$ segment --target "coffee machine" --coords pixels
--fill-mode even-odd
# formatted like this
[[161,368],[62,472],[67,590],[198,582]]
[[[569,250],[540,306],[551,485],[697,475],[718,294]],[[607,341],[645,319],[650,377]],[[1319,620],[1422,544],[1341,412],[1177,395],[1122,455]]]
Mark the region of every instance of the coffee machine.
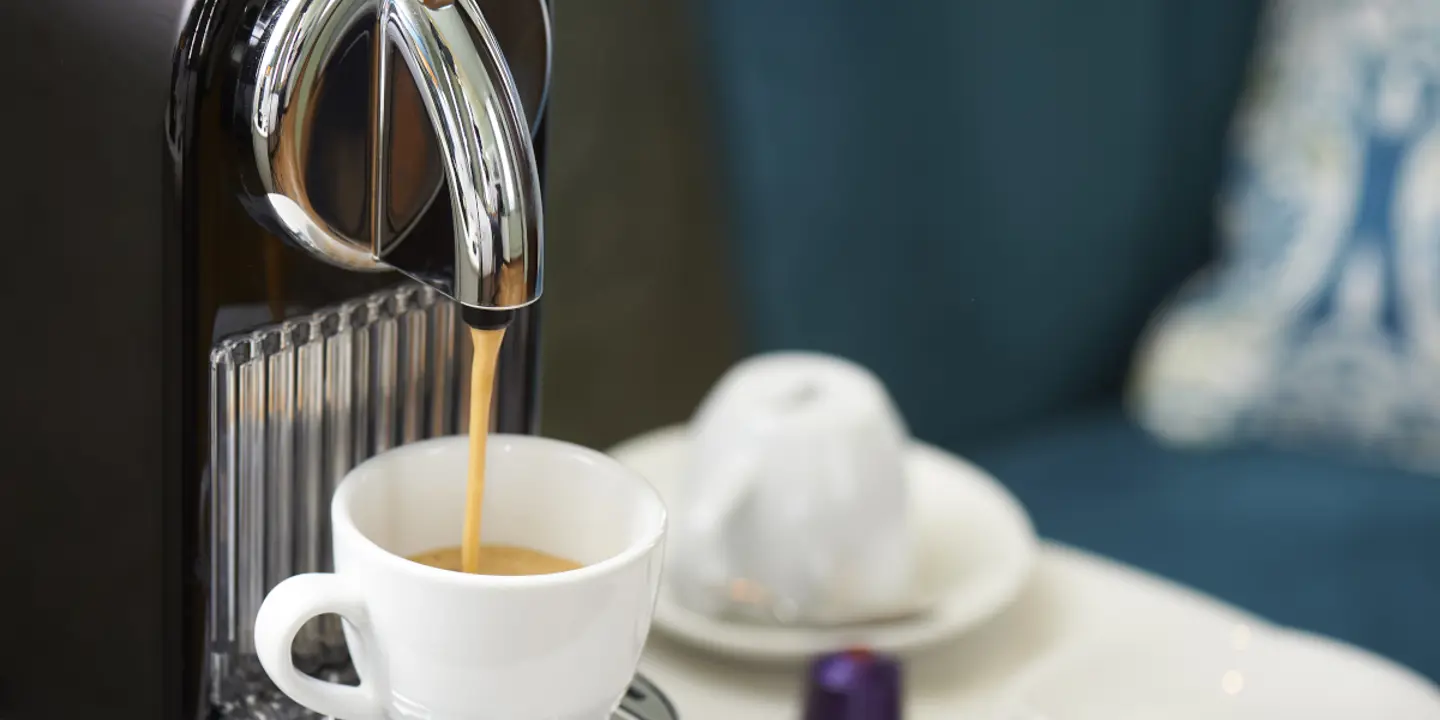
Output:
[[[52,0],[1,3],[4,167],[0,216],[13,253],[3,282],[11,309],[11,389],[1,406],[9,433],[0,486],[0,547],[6,632],[0,634],[0,718],[307,718],[272,688],[255,661],[250,633],[264,592],[288,575],[328,569],[328,495],[349,467],[391,446],[466,429],[466,325],[509,324],[498,375],[492,427],[501,432],[537,431],[539,303],[543,278],[542,201],[551,8],[544,0]],[[293,649],[298,665],[319,676],[343,679],[350,670],[337,619],[320,618],[302,633]],[[620,714],[658,720],[675,714],[659,690],[637,677]]]

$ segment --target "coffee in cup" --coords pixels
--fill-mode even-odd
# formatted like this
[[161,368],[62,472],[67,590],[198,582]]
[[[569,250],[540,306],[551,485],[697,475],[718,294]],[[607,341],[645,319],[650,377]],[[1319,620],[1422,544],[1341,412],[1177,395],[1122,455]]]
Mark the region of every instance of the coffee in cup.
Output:
[[[479,561],[474,572],[478,574],[506,576],[543,575],[576,569],[582,566],[573,561],[528,548],[509,545],[482,545],[480,546]],[[415,554],[409,557],[411,561],[440,569],[463,572],[463,547],[455,546]]]

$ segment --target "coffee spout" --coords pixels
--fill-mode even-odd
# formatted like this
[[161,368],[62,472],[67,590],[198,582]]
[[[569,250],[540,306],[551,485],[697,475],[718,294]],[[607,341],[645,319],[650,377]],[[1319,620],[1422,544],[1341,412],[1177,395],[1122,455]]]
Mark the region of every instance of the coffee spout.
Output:
[[[494,310],[513,309],[532,303],[541,293],[542,219],[539,180],[529,129],[519,96],[499,46],[472,1],[387,0],[382,7],[382,42],[394,42],[416,82],[436,133],[450,195],[455,229],[453,246],[413,263],[402,236],[394,247],[377,246],[377,257],[401,271],[437,286],[465,306]],[[389,53],[381,55],[381,77],[388,77]],[[448,258],[451,271],[433,274],[431,263],[443,268]]]
[[[270,0],[252,35],[253,83],[242,87],[239,108],[249,140],[246,207],[284,238],[331,263],[362,272],[393,269],[435,288],[470,310],[509,311],[537,301],[542,291],[543,228],[539,175],[525,112],[501,48],[472,0]],[[313,99],[323,86],[327,69],[356,24],[374,18],[379,51],[371,95],[369,217],[362,228],[342,229],[316,209],[307,178],[309,152],[318,139]],[[447,195],[453,227],[453,234],[414,232],[416,223],[398,223],[386,215],[395,186],[390,157],[396,61],[410,72],[434,136]]]

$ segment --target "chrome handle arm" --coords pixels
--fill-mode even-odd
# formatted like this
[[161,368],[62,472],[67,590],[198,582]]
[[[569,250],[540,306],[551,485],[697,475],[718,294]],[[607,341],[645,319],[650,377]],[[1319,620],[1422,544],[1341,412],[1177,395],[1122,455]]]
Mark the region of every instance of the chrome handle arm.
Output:
[[[417,83],[439,141],[452,200],[456,232],[454,297],[466,305],[493,309],[522,307],[537,298],[541,289],[542,218],[539,179],[530,134],[518,94],[497,43],[472,0],[431,0],[426,4],[413,0],[382,0],[382,37],[398,46]],[[388,54],[382,54],[381,77],[387,77]],[[391,254],[384,246],[377,253],[382,259]]]
[[[268,0],[257,18],[242,65],[237,117],[247,138],[247,209],[286,239],[330,263],[356,270],[395,269],[426,283],[467,306],[494,309],[520,308],[538,299],[542,288],[543,225],[538,171],[524,109],[500,47],[473,0]],[[375,22],[375,71],[370,99],[369,220],[362,233],[346,233],[317,212],[311,199],[308,157],[318,132],[315,102],[346,32],[363,22]],[[388,235],[383,213],[391,187],[388,127],[391,96],[391,47],[398,51],[414,80],[434,132],[452,211],[453,241],[440,243],[412,239],[407,227]]]

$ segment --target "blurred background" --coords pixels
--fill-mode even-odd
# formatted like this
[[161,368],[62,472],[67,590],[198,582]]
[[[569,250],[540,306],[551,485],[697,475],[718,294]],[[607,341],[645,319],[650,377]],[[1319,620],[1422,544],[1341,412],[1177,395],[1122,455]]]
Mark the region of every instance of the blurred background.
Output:
[[[1139,2],[1109,4],[1098,13],[1034,0],[1009,8],[935,9],[926,5],[722,3],[604,0],[561,6],[556,22],[555,113],[582,121],[554,124],[548,184],[552,282],[547,284],[545,431],[601,445],[688,415],[722,370],[745,353],[782,346],[843,351],[871,363],[930,345],[915,368],[927,372],[894,389],[906,405],[938,384],[967,392],[959,419],[926,429],[960,439],[979,425],[1022,421],[1057,393],[1064,402],[1118,391],[1133,343],[1154,307],[1211,253],[1214,197],[1230,113],[1244,69],[1259,4],[1227,1],[1212,9]],[[998,370],[1017,360],[1040,372],[1025,381],[1051,387],[985,390]],[[1088,339],[1080,356],[1033,353],[1055,331]],[[616,243],[644,247],[645,266],[609,267]],[[865,348],[853,325],[882,323],[875,347]],[[617,315],[634,323],[621,342],[608,322]],[[897,366],[874,368],[895,383]]]
[[[553,111],[583,119],[551,130],[547,220],[549,246],[546,318],[543,353],[545,383],[542,412],[546,433],[602,448],[648,429],[688,417],[707,389],[742,352],[738,296],[730,264],[738,259],[728,246],[714,100],[704,79],[705,60],[694,6],[663,0],[608,0],[572,4],[556,9]],[[608,251],[619,245],[638,249],[623,255]]]
[[[1071,2],[1044,0],[982,3],[595,0],[558,6],[551,152],[543,432],[601,447],[661,425],[685,421],[726,368],[751,352],[814,349],[855,359],[883,377],[917,438],[960,453],[993,473],[1027,505],[1040,533],[1166,575],[1283,624],[1339,636],[1440,679],[1440,482],[1436,339],[1440,339],[1440,134],[1440,8],[1422,2]],[[617,243],[643,251],[607,254]]]

